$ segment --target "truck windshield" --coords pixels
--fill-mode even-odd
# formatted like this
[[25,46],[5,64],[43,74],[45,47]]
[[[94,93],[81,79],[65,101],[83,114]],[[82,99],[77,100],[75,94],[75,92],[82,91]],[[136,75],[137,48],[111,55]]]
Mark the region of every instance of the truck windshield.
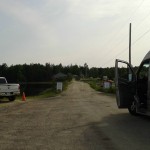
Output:
[[0,78],[0,84],[6,84],[6,80],[2,78]]

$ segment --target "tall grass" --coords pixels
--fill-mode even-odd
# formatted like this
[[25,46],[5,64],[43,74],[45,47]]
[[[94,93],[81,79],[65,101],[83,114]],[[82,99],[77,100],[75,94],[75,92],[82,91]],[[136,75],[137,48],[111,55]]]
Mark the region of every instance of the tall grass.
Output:
[[86,79],[85,81],[85,79],[81,81],[85,82],[89,84],[91,88],[95,89],[97,91],[108,93],[113,93],[114,94],[116,90],[114,86],[110,87],[111,88],[105,89],[102,85],[102,81],[98,79]]

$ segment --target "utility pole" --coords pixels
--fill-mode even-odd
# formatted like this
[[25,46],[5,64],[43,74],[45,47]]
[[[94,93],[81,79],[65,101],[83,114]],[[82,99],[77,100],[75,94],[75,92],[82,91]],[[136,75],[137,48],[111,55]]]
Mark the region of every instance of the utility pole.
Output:
[[130,22],[129,31],[129,63],[131,66],[131,24]]

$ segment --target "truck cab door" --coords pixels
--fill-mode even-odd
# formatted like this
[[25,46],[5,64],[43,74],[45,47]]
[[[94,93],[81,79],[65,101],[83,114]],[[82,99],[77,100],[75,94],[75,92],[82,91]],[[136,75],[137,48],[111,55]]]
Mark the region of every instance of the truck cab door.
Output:
[[116,59],[115,66],[115,76],[116,92],[116,97],[118,108],[128,108],[131,104],[134,99],[134,96],[136,92],[136,77],[134,72],[130,64],[127,62],[120,60]]

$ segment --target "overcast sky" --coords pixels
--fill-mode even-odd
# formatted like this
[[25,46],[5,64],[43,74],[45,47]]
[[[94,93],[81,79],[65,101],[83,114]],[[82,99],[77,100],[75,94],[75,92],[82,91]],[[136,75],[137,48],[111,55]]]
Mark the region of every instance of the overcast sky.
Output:
[[109,67],[114,66],[115,58],[119,58],[128,61],[129,29],[129,23],[132,22],[132,66],[139,65],[144,56],[150,49],[150,0],[0,0],[0,21],[1,19],[0,28],[0,64],[7,63],[8,65],[37,63],[45,64],[47,62],[53,64],[71,65],[72,64],[83,65],[87,63],[89,67]]

